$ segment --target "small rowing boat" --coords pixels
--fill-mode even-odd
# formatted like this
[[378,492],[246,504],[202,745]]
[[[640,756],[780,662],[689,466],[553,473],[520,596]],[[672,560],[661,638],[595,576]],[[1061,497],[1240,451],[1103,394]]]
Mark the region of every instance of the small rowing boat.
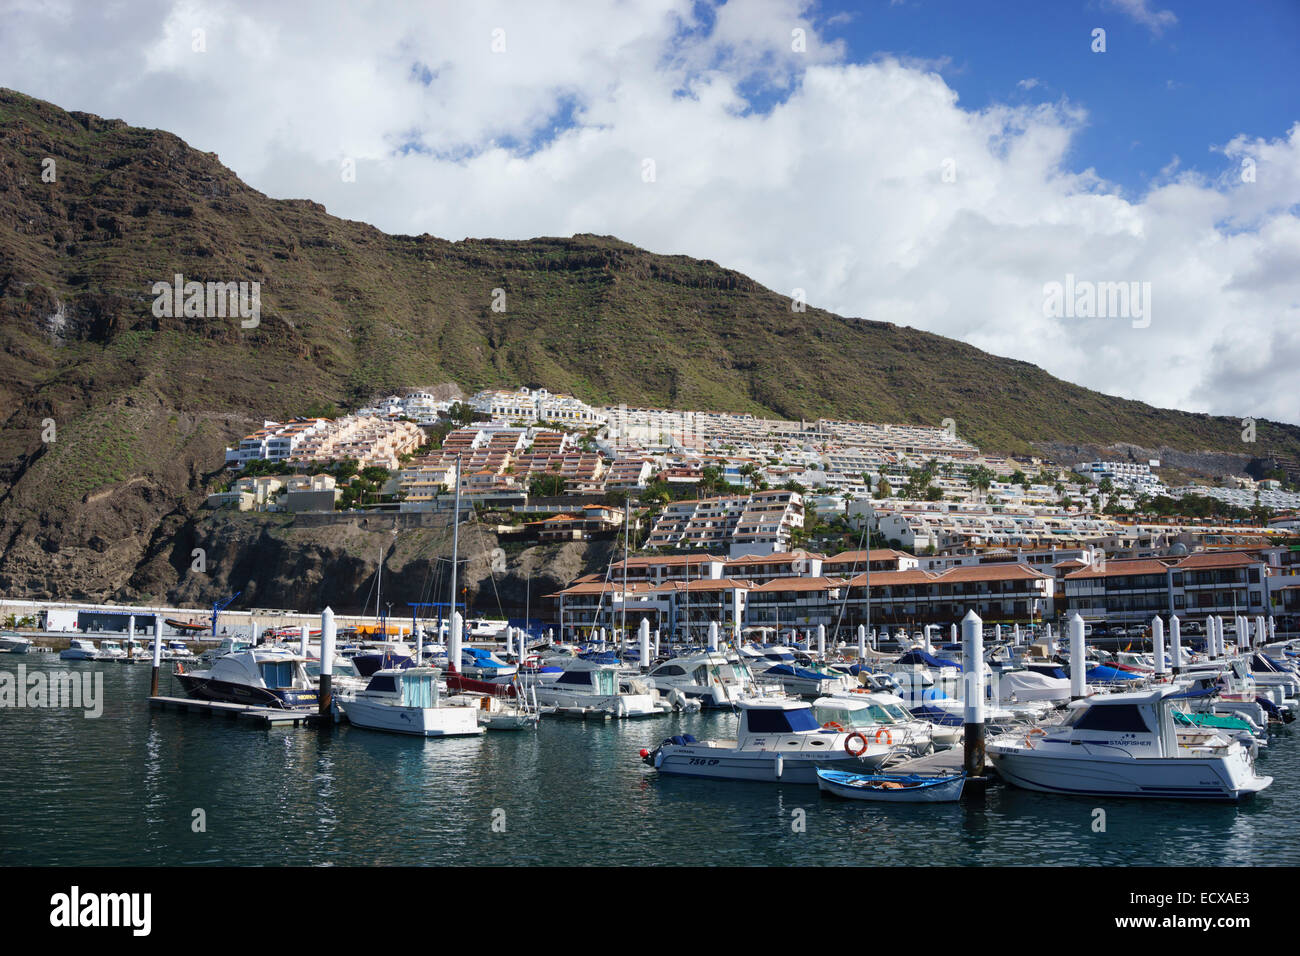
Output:
[[863,774],[817,768],[817,782],[821,790],[844,798],[899,803],[922,802],[954,802],[960,799],[966,778],[965,773],[936,776],[909,774]]

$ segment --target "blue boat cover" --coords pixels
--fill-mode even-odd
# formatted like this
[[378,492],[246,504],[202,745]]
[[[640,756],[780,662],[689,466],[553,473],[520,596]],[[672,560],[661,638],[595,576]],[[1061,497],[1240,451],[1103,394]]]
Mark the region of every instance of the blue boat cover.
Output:
[[913,665],[917,664],[937,668],[948,667],[961,668],[960,664],[945,658],[938,658],[919,648],[914,648],[901,656],[896,662],[898,664]]

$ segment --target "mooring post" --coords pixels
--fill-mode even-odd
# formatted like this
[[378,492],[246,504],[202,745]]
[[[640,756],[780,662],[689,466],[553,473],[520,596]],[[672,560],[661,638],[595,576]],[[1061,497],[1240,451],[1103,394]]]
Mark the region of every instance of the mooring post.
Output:
[[825,652],[826,630],[824,624],[819,624],[817,630],[817,647],[818,657],[821,661],[825,659]]
[[1085,635],[1084,622],[1080,614],[1076,611],[1069,619],[1071,665],[1070,663],[1071,695],[1072,700],[1079,700],[1087,695],[1085,651]]
[[459,611],[453,611],[451,622],[451,630],[448,645],[448,654],[449,668],[456,674],[461,674],[462,664],[463,619]]
[[865,651],[867,638],[867,634],[865,625],[859,624],[857,630],[857,653],[859,664],[863,663],[865,659]]
[[1172,671],[1175,678],[1180,675],[1183,663],[1180,624],[1180,618],[1176,615],[1172,615],[1170,621],[1170,634]]
[[1155,658],[1155,675],[1158,682],[1163,682],[1166,674],[1164,625],[1161,616],[1157,615],[1152,619],[1152,628],[1153,650]]
[[640,662],[642,670],[645,671],[649,669],[651,664],[650,649],[650,631],[648,618],[642,618],[638,628],[639,650]]
[[[964,742],[963,769],[969,778],[983,778],[985,766],[985,745],[982,620],[972,608],[962,620],[962,656],[965,687],[964,714]],[[972,783],[968,778],[967,785]]]
[[162,619],[160,614],[154,614],[154,636],[152,660],[151,685],[150,697],[157,697],[159,692],[159,679],[161,660],[161,633]]
[[320,666],[320,682],[318,698],[319,713],[323,725],[328,725],[331,719],[332,707],[332,672],[336,633],[334,613],[329,606],[321,614]]
[[710,621],[708,631],[708,648],[710,652],[716,652],[718,647],[719,629],[717,621]]

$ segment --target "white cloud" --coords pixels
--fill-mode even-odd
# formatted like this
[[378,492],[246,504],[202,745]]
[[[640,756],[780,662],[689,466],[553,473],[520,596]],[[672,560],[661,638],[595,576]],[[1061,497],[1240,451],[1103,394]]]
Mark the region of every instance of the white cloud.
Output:
[[[395,232],[515,238],[588,232],[612,234],[656,251],[714,259],[784,293],[804,287],[813,306],[926,329],[1041,366],[1064,379],[1164,406],[1300,421],[1287,379],[1300,351],[1300,125],[1275,140],[1241,136],[1219,145],[1223,175],[1208,178],[1170,164],[1146,195],[1129,199],[1090,171],[1069,168],[1070,146],[1087,113],[1073,101],[967,110],[934,68],[888,58],[855,65],[819,34],[816,9],[795,0],[766,0],[701,19],[689,0],[591,1],[576,20],[563,2],[452,4],[431,15],[423,5],[333,9],[330,15],[212,0],[157,1],[110,13],[70,6],[15,6],[0,37],[0,83],[78,109],[174,131],[199,149],[214,151],[250,184],[275,196],[312,198],[337,214]],[[1054,319],[1043,315],[1043,286],[1071,274],[1081,280],[1151,282],[1152,322],[1144,329],[1118,319]],[[343,183],[338,167],[345,156],[356,160],[356,182]],[[206,54],[190,50],[194,28],[206,29]],[[493,29],[505,30],[506,53],[492,53]],[[807,31],[806,53],[791,48],[795,28]],[[642,161],[655,160],[656,182],[642,182]]]
[[1145,26],[1155,35],[1160,35],[1164,29],[1177,24],[1178,20],[1176,15],[1170,10],[1153,10],[1149,4],[1149,0],[1107,0],[1107,5],[1120,10],[1140,25]]

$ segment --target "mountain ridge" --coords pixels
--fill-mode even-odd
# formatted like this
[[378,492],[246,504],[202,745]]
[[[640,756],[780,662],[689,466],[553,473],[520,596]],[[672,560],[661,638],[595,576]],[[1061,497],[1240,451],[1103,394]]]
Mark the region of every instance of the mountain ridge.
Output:
[[[373,395],[423,381],[455,382],[466,390],[529,383],[575,394],[587,401],[742,412],[794,419],[828,417],[933,425],[952,417],[960,434],[990,451],[1028,452],[1039,442],[1138,445],[1241,455],[1300,454],[1300,427],[1260,420],[1255,445],[1242,443],[1240,420],[1152,407],[1066,383],[1026,362],[992,356],[962,342],[868,318],[847,318],[814,308],[792,313],[789,299],[711,261],[651,253],[613,237],[589,235],[513,240],[391,236],[365,223],[333,217],[314,201],[270,199],[172,134],[62,109],[13,91],[0,90],[0,402],[6,410],[0,434],[0,587],[55,594],[75,575],[112,567],[92,593],[130,595],[129,570],[157,557],[196,514],[222,465],[222,449],[266,418],[285,418],[322,404],[351,409]],[[238,319],[154,316],[152,285],[180,273],[188,280],[261,283],[259,326],[242,329]],[[505,312],[492,311],[497,289],[504,290]],[[54,182],[43,181],[47,160],[54,160]]]

